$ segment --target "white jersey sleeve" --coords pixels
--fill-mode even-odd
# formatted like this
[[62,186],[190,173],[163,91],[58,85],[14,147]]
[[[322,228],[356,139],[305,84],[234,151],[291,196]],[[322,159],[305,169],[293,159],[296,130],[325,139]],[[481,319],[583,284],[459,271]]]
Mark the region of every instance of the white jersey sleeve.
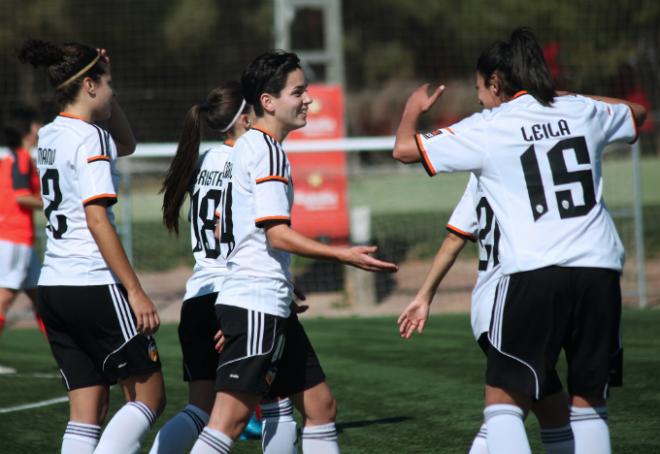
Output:
[[622,141],[633,143],[637,140],[638,132],[631,108],[624,104],[611,104],[593,100],[594,106],[604,131],[606,143],[610,143]]
[[416,142],[422,158],[422,163],[428,174],[433,176],[440,172],[450,172],[463,171],[478,172],[483,166],[488,148],[482,145],[484,128],[481,114],[477,113],[449,127],[440,129],[427,133],[420,133],[415,136]]
[[289,165],[287,157],[282,149],[273,138],[265,133],[264,138],[265,146],[251,149],[253,162],[255,191],[254,197],[255,205],[255,226],[262,227],[267,221],[284,221],[290,224],[290,213],[291,207],[289,197],[289,189],[290,177],[287,171]]
[[116,203],[117,195],[112,176],[112,163],[116,156],[115,146],[108,132],[96,126],[91,125],[96,129],[97,134],[92,133],[85,136],[80,144],[76,162],[80,195],[83,206],[93,201],[104,199],[110,204]]
[[476,204],[475,197],[477,181],[475,175],[471,175],[463,195],[451,215],[447,225],[447,230],[462,237],[471,241],[476,241],[478,233],[478,221],[475,208]]

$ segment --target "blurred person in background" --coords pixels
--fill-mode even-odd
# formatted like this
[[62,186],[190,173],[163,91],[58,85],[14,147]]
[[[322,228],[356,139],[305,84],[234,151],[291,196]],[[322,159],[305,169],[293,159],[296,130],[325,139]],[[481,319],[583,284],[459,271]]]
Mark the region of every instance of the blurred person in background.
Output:
[[36,111],[25,108],[12,110],[2,128],[7,149],[0,151],[0,335],[5,327],[7,312],[20,291],[24,291],[30,298],[39,328],[45,334],[43,324],[36,310],[37,294],[37,284],[40,268],[40,263],[35,250],[35,235],[33,211],[44,206],[40,196],[40,186],[38,173],[30,154],[37,143],[37,134],[41,124]]

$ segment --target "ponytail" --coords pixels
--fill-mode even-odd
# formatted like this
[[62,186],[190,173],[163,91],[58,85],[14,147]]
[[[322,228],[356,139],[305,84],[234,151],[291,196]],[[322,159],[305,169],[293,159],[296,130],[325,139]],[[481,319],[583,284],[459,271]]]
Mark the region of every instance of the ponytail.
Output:
[[203,102],[192,107],[188,112],[185,117],[175,157],[171,163],[160,191],[163,195],[163,223],[170,232],[174,231],[178,235],[179,212],[186,195],[193,185],[199,157],[199,148],[201,141],[202,118],[210,129],[225,133],[232,131],[240,114],[249,112],[250,106],[245,104],[241,90],[241,86],[238,82],[230,81],[222,84],[211,91]]
[[546,62],[541,49],[533,33],[527,28],[521,28],[513,31],[510,38],[510,44],[512,55],[512,66],[511,77],[513,82],[529,92],[540,103],[545,106],[550,106],[554,98],[555,88]]
[[500,78],[502,85],[502,91],[507,97],[512,97],[521,90],[525,90],[544,106],[550,106],[554,98],[555,88],[549,70],[541,49],[533,33],[527,28],[520,28],[513,31],[508,42],[498,40],[481,53],[477,62],[477,71],[482,75],[487,86],[489,85],[491,76],[496,73]]
[[168,170],[160,192],[164,193],[162,211],[163,209],[163,221],[166,227],[170,232],[174,231],[178,236],[179,230],[179,213],[185,197],[190,188],[199,156],[199,148],[201,141],[201,126],[200,119],[202,107],[195,105],[188,112],[185,117],[175,156]]

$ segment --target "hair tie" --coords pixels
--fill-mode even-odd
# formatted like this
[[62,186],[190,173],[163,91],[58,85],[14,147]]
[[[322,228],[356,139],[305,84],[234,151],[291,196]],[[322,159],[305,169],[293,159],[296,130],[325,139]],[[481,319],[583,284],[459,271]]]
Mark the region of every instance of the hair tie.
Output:
[[65,81],[56,87],[56,91],[61,89],[72,82],[76,79],[84,74],[94,66],[99,60],[101,56],[101,52],[97,52],[96,56],[93,60],[80,70],[70,77]]
[[246,105],[246,103],[245,99],[243,99],[239,108],[237,112],[229,124],[224,128],[219,131],[222,133],[224,133],[230,130],[234,125],[243,111]]

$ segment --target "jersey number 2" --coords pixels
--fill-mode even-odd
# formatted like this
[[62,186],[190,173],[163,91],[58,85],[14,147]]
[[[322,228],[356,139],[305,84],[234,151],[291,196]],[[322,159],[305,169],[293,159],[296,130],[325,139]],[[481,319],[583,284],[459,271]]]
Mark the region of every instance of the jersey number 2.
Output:
[[[51,168],[52,169],[47,169],[41,179],[42,194],[45,201],[50,200],[44,211],[48,224],[47,229],[51,231],[55,239],[60,239],[67,230],[68,229],[66,216],[59,214],[55,216],[57,227],[54,226],[53,220],[51,220],[51,213],[55,210],[57,210],[62,200],[62,194],[59,185],[59,174],[57,169]],[[52,198],[45,197],[51,195],[51,184],[52,182]]]
[[[592,173],[591,169],[568,171],[563,151],[573,150],[577,164],[590,164],[590,158],[584,136],[564,139],[556,143],[547,153],[554,185],[564,185],[577,182],[581,185],[584,201],[583,205],[576,205],[570,189],[560,190],[555,192],[560,218],[563,219],[577,217],[585,215],[596,205],[596,200]],[[549,211],[538,162],[533,144],[520,156],[523,169],[532,212],[535,222]]]

